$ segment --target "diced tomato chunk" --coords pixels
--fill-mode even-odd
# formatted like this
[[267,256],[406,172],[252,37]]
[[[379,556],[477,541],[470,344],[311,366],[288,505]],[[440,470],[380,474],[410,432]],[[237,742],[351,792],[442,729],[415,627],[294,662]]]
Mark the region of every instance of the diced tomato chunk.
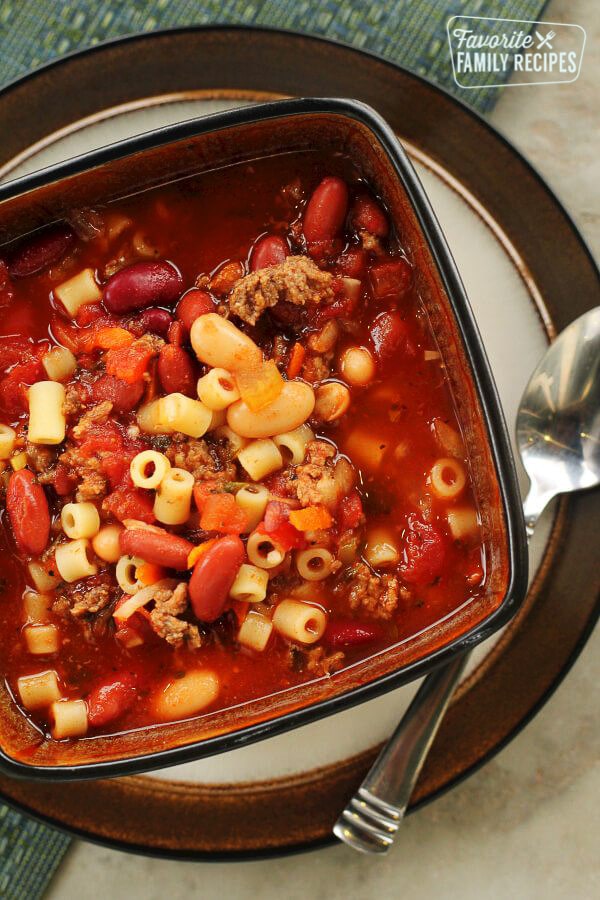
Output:
[[128,519],[136,519],[151,524],[155,521],[153,509],[153,501],[149,494],[137,489],[121,490],[113,491],[104,501],[104,506],[114,517],[121,521]]
[[203,504],[200,522],[200,527],[206,531],[213,531],[224,534],[239,534],[245,531],[248,525],[247,515],[236,502],[233,494],[222,492],[224,493],[213,493],[208,496]]
[[194,486],[193,491],[194,501],[198,510],[202,512],[208,498],[212,495],[217,494],[222,492],[222,487],[218,481],[211,480],[197,482]]
[[407,293],[412,283],[412,270],[408,262],[402,258],[378,263],[370,267],[369,278],[373,297],[377,300],[390,299],[401,300]]
[[410,516],[404,536],[404,558],[401,568],[401,576],[407,582],[417,584],[424,584],[432,582],[441,572],[446,554],[446,543],[440,531],[431,524],[422,522],[414,516]]
[[342,499],[340,503],[338,515],[338,522],[340,531],[344,531],[358,527],[363,517],[363,508],[361,499],[358,492],[354,491]]
[[266,507],[264,520],[257,526],[257,530],[267,535],[286,551],[293,549],[302,549],[306,547],[307,543],[303,533],[297,530],[289,521],[289,512],[290,508],[287,504],[276,501],[270,501]]
[[361,279],[366,275],[367,261],[367,254],[363,249],[357,248],[350,248],[343,253],[336,261],[336,270],[343,276],[357,279]]
[[84,432],[84,436],[80,446],[80,453],[87,458],[91,458],[101,453],[109,452],[120,453],[123,448],[123,438],[115,423],[109,421],[102,425],[93,425]]
[[16,363],[9,372],[0,381],[0,406],[8,416],[14,417],[28,411],[27,388],[37,381],[45,379],[45,373],[40,359],[33,355],[31,349],[27,348],[22,351],[21,361]]

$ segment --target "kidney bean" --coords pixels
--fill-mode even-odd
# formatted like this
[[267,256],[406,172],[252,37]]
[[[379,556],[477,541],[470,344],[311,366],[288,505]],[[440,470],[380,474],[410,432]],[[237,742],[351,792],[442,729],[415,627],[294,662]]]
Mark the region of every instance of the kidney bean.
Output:
[[257,241],[252,250],[250,258],[250,271],[255,271],[282,263],[290,255],[290,250],[286,240],[279,236],[273,235],[266,235]]
[[371,197],[367,195],[359,195],[355,199],[352,205],[350,215],[350,221],[352,225],[357,231],[364,230],[378,237],[386,237],[389,231],[389,224],[385,213],[379,204]]
[[147,562],[184,571],[187,567],[187,559],[194,546],[191,542],[179,536],[168,532],[162,529],[154,531],[141,529],[127,529],[120,534],[120,546],[122,553],[142,558]]
[[369,274],[371,289],[374,299],[402,299],[408,291],[412,283],[412,270],[409,264],[405,259],[400,258],[396,260],[378,263],[371,267]]
[[407,340],[407,328],[399,313],[395,311],[391,311],[382,313],[375,318],[370,329],[370,336],[375,355],[380,362],[392,356]]
[[361,623],[354,620],[338,619],[329,622],[325,631],[324,640],[328,647],[335,649],[360,646],[380,639],[384,636],[382,628],[374,623]]
[[48,544],[50,529],[50,516],[47,499],[42,486],[37,483],[32,472],[26,469],[21,469],[11,474],[6,493],[6,506],[10,522],[15,539],[21,551],[36,555],[41,554]]
[[102,727],[117,719],[130,709],[138,698],[137,676],[133,673],[125,671],[120,673],[110,682],[96,686],[90,693],[87,700],[88,720],[91,727]]
[[158,359],[158,373],[161,385],[165,393],[181,393],[187,396],[193,396],[195,392],[196,377],[192,361],[188,353],[180,346],[169,344],[161,349]]
[[366,275],[367,259],[367,254],[365,250],[358,248],[350,248],[337,259],[336,264],[336,269],[340,275],[356,279],[361,279]]
[[344,181],[338,177],[328,176],[322,180],[313,193],[308,202],[304,215],[303,228],[304,235],[308,243],[328,241],[334,238],[342,227],[346,215],[348,203],[348,190]]
[[230,590],[237,573],[245,558],[245,548],[239,536],[229,535],[217,540],[200,558],[194,568],[189,585],[190,601],[195,614],[200,621],[212,622],[221,615],[227,602]]
[[170,327],[175,321],[173,315],[165,309],[153,307],[145,310],[130,323],[131,330],[137,335],[141,335],[149,332],[163,337],[167,336]]
[[140,380],[133,383],[128,383],[113,375],[105,374],[98,379],[91,387],[91,393],[94,401],[99,402],[107,400],[113,403],[113,412],[124,413],[133,410],[138,404],[144,392],[144,382]]
[[177,318],[183,324],[188,334],[196,319],[205,314],[211,312],[215,312],[215,305],[211,297],[207,292],[194,288],[189,291],[182,297],[177,306],[175,313]]
[[72,245],[75,239],[73,230],[65,225],[57,225],[46,229],[42,232],[27,239],[8,253],[7,264],[10,275],[17,278],[26,277],[41,271],[60,259]]
[[178,269],[170,262],[164,261],[148,261],[135,263],[122,269],[111,277],[105,286],[103,299],[106,307],[113,313],[121,314],[160,304],[169,305],[175,302],[183,291],[183,279]]
[[167,339],[169,343],[180,347],[184,342],[186,337],[186,330],[182,322],[178,320],[174,320],[169,327],[167,335]]

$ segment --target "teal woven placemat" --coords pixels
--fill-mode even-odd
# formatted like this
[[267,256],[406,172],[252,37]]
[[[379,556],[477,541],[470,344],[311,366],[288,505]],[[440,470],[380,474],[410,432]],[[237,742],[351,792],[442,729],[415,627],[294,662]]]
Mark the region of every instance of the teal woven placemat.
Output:
[[[539,18],[545,0],[371,0],[269,0],[246,2],[235,0],[128,0],[122,3],[99,0],[0,0],[0,86],[49,61],[64,54],[123,35],[177,26],[220,23],[258,25],[292,29],[340,40],[379,54],[433,80],[484,113],[493,106],[501,89],[481,87],[475,90],[462,90],[454,84],[447,46],[446,23],[452,14],[529,19]],[[69,845],[71,838],[0,805],[0,897],[4,900],[36,900],[41,897]],[[485,82],[486,76],[478,74],[477,83]],[[496,80],[498,75],[489,75],[487,81]],[[99,77],[110,77],[108,73],[99,73]]]

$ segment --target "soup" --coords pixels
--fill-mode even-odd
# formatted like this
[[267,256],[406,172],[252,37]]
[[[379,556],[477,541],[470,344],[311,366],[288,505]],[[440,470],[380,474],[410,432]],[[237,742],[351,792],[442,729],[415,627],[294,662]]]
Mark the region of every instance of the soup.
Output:
[[0,638],[2,672],[15,703],[44,739],[59,741],[129,731],[224,709],[318,679],[333,678],[344,668],[431,627],[485,590],[485,558],[465,450],[439,350],[414,287],[414,270],[384,206],[345,156],[322,152],[297,152],[237,165],[185,179],[94,209],[75,210],[68,220],[4,248],[0,274],[0,446],[3,509]]

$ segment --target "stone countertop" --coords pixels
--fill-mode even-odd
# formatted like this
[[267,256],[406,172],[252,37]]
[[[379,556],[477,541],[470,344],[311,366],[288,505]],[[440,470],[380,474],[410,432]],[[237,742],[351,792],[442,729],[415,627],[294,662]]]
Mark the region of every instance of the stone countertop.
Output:
[[[115,898],[154,900],[160,898],[262,898],[358,900],[369,897],[421,900],[435,896],[450,900],[500,900],[510,896],[523,900],[536,900],[543,893],[545,900],[584,900],[600,894],[597,836],[600,832],[600,768],[599,764],[600,724],[593,698],[600,679],[600,634],[594,635],[567,678],[533,722],[492,761],[457,788],[407,820],[397,847],[386,859],[361,857],[342,845],[304,855],[270,861],[230,864],[192,864],[140,858],[79,842],[72,846],[47,895],[49,900],[95,900],[99,893]],[[597,85],[600,78],[600,5],[584,0],[553,0],[543,14],[544,21],[581,23],[588,32],[581,77],[571,85],[531,86],[505,90],[490,119],[539,170],[572,215],[596,256],[600,256],[600,108]]]

